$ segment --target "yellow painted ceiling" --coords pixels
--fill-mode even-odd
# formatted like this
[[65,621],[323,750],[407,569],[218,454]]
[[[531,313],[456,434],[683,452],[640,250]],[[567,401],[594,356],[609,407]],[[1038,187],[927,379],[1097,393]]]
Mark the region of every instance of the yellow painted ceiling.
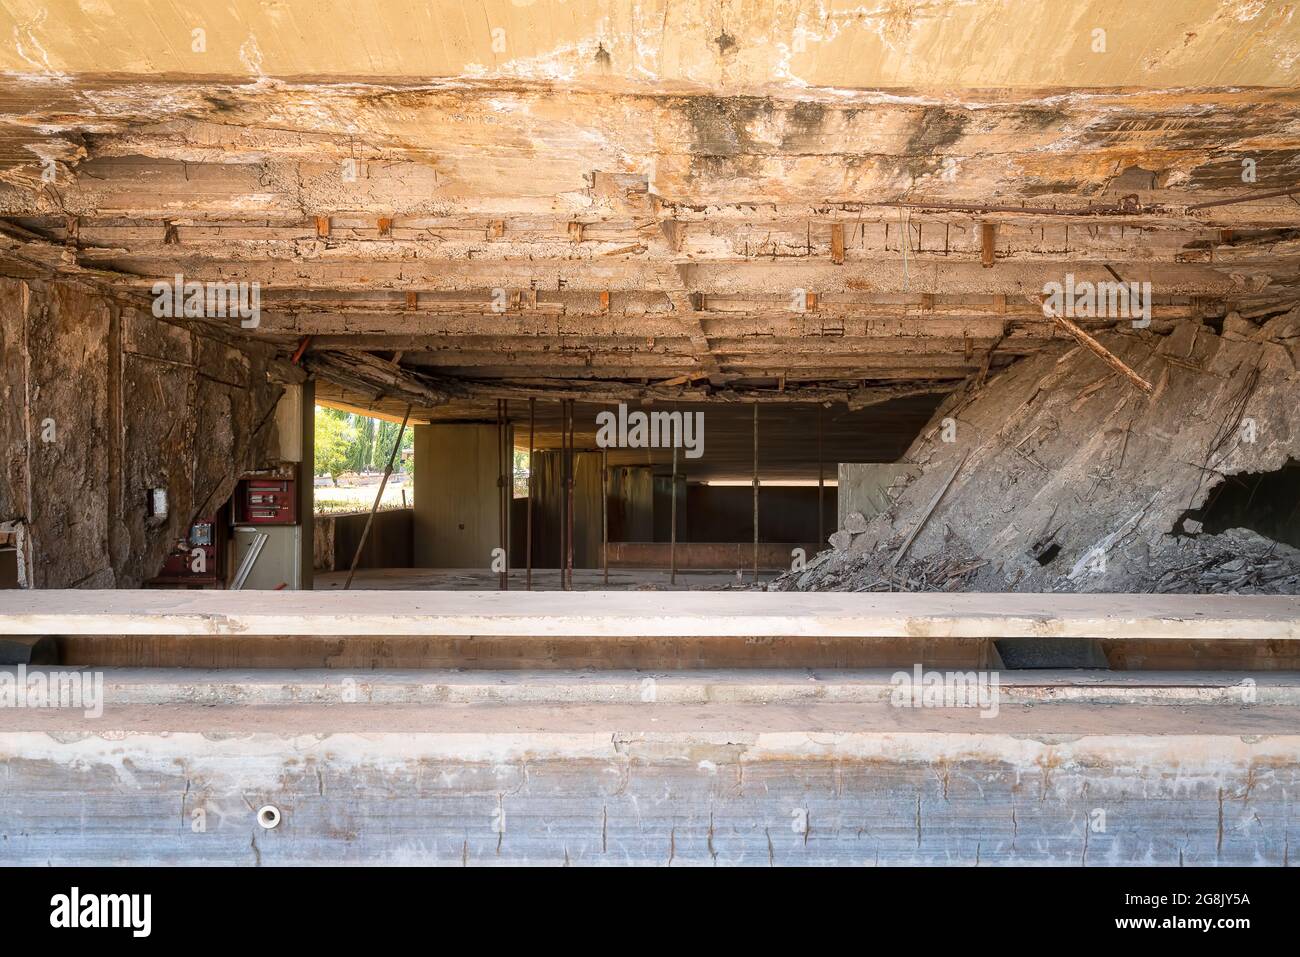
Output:
[[1295,1],[1255,0],[723,0],[714,3],[671,0],[128,0],[4,0],[0,16],[0,68],[12,74],[53,76],[108,73],[224,76],[402,78],[473,77],[724,90],[786,88],[1156,88],[1294,85],[1300,66],[1300,22]]

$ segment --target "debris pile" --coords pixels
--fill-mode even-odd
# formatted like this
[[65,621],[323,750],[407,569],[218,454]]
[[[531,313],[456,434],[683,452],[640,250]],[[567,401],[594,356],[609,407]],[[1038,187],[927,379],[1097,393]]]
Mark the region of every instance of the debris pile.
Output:
[[1300,549],[1267,538],[1247,529],[1231,529],[1217,535],[1172,536],[1162,543],[1158,564],[1165,569],[1149,590],[1162,593],[1300,594]]
[[1178,324],[1165,336],[1124,324],[1095,337],[1107,353],[1154,387],[1149,395],[1083,345],[1026,358],[985,382],[974,381],[943,403],[903,460],[921,469],[896,492],[891,508],[867,519],[856,515],[831,537],[832,548],[769,584],[769,590],[843,590],[1282,593],[1300,592],[1300,550],[1243,527],[1210,535],[1182,518],[1202,506],[1227,476],[1278,471],[1300,456],[1300,307],[1257,324],[1230,312],[1220,331],[1200,322]]

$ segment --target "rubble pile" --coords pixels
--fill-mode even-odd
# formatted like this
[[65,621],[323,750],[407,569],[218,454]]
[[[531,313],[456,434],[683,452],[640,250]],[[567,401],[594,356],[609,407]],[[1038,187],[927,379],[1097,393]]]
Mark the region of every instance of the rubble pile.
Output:
[[1296,594],[1300,594],[1300,549],[1267,538],[1247,529],[1231,529],[1217,535],[1171,536],[1158,551],[1158,565],[1165,569],[1152,584],[1151,591],[1163,593]]
[[986,382],[972,382],[941,405],[903,459],[921,470],[895,492],[891,508],[868,518],[854,515],[804,569],[787,573],[768,585],[770,590],[1298,593],[1300,550],[1246,528],[1188,534],[1181,518],[1204,503],[1227,476],[1275,471],[1300,458],[1300,311],[1299,307],[1257,324],[1230,312],[1219,331],[1205,323],[1181,323],[1164,336],[1122,325],[1097,337],[1107,351],[1154,388],[1149,396],[1087,348],[1064,341],[1059,351],[1027,357]]

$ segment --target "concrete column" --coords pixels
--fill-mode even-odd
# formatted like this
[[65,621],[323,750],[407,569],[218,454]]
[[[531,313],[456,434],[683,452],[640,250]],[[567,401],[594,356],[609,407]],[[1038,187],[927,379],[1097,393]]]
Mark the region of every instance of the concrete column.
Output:
[[[298,484],[296,521],[298,539],[295,546],[298,553],[296,575],[290,566],[284,567],[283,576],[293,589],[309,590],[313,589],[314,545],[314,381],[309,380],[301,384],[284,384],[284,392],[275,409],[276,446],[272,447],[271,456],[280,463],[291,463],[297,467]],[[258,564],[266,564],[272,560],[268,551]],[[286,528],[269,532],[274,536],[292,531]],[[285,561],[292,561],[292,547]]]
[[315,380],[309,380],[296,388],[300,391],[300,422],[299,429],[301,436],[298,507],[301,536],[300,581],[302,590],[312,590],[314,585],[314,410]]

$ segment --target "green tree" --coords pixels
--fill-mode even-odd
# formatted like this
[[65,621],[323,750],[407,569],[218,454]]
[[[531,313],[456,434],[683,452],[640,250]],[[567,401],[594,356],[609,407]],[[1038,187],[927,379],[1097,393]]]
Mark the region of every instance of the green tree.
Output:
[[329,474],[335,485],[340,474],[347,469],[357,441],[357,427],[352,423],[353,416],[336,410],[317,406],[315,410],[314,451],[314,469],[316,474]]
[[528,498],[530,469],[529,455],[527,449],[515,449],[513,457],[513,498]]
[[348,415],[356,430],[356,440],[349,453],[347,465],[348,469],[359,473],[373,468],[377,420],[369,417]]
[[[377,468],[381,469],[386,466],[402,424],[396,422],[380,421],[375,442],[374,462]],[[402,451],[407,452],[413,450],[414,435],[412,427],[408,424],[402,439]],[[400,457],[395,462],[394,469],[400,471],[401,467]]]

